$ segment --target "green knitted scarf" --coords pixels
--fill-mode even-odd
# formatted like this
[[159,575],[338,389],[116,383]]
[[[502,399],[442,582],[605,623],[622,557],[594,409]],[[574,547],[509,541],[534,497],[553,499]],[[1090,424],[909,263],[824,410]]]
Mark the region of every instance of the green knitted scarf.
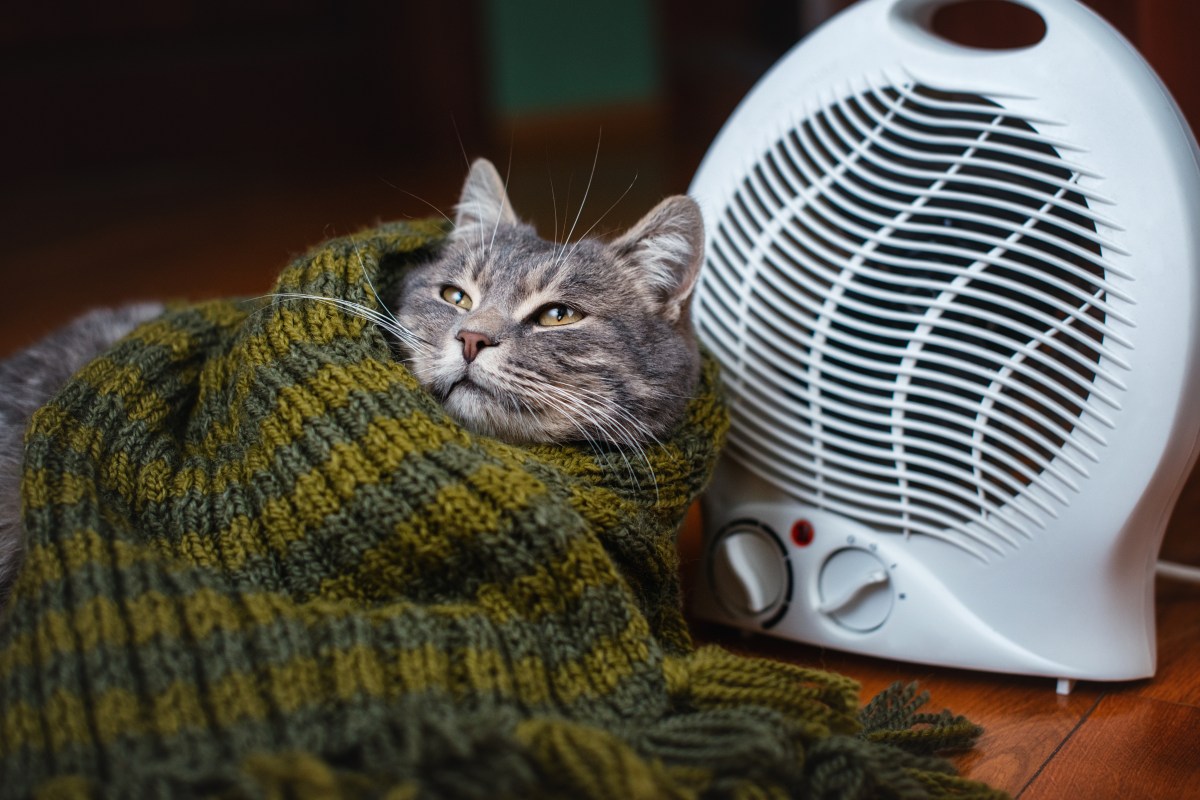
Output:
[[[535,797],[593,798],[726,796],[965,797],[989,794],[923,753],[969,742],[978,730],[960,718],[916,714],[921,699],[895,692],[859,717],[855,684],[843,677],[692,645],[681,612],[674,532],[709,475],[726,423],[711,362],[679,432],[640,461],[583,447],[511,446],[464,432],[418,385],[373,326],[326,303],[282,299],[269,304],[218,301],[171,308],[84,369],[35,418],[28,437],[23,487],[28,551],[0,637],[0,792],[12,797]],[[276,291],[317,294],[377,306],[371,287],[393,286],[406,265],[435,251],[445,231],[431,222],[391,224],[322,245],[284,270]]]

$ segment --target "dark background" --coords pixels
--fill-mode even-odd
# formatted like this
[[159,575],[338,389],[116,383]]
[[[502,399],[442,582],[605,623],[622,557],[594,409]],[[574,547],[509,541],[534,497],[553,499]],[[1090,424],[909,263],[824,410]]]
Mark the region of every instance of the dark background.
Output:
[[[287,255],[321,239],[384,218],[432,213],[452,205],[469,156],[488,155],[508,174],[517,210],[549,234],[576,211],[594,159],[598,165],[582,220],[589,224],[629,190],[598,229],[627,225],[663,195],[684,191],[713,135],[758,77],[811,27],[847,4],[846,0],[588,0],[450,0],[438,3],[376,0],[122,0],[101,4],[52,0],[7,10],[0,26],[0,92],[6,117],[0,128],[0,271],[0,353],[87,307],[138,296],[218,294],[262,290]],[[1195,127],[1200,121],[1200,88],[1189,58],[1200,23],[1198,6],[1185,0],[1089,0],[1092,5],[1137,45],[1169,86]],[[990,13],[1009,4],[978,0],[951,4],[942,21],[946,34],[978,46],[1021,38],[1023,18]],[[523,92],[515,101],[503,78],[515,64]]]
[[[508,175],[516,209],[546,233],[563,232],[578,210],[595,161],[597,165],[578,230],[601,219],[598,231],[629,225],[663,195],[684,191],[716,131],[756,80],[812,26],[848,3],[837,0],[589,0],[450,0],[443,2],[364,0],[119,0],[104,4],[49,1],[6,10],[0,26],[0,181],[0,355],[90,307],[141,297],[193,297],[262,293],[289,256],[323,239],[385,219],[450,211],[470,157],[487,154]],[[1200,7],[1189,0],[1091,0],[1089,4],[1125,34],[1159,72],[1195,128],[1200,126],[1200,89],[1191,55],[1200,26]],[[999,15],[987,0],[954,4],[938,19],[944,35],[977,46],[1004,45],[1031,35],[1023,15]],[[1182,507],[1200,511],[1199,486],[1186,492]],[[1169,535],[1168,550],[1193,538],[1190,531]],[[502,79],[511,66],[524,77],[506,87]]]

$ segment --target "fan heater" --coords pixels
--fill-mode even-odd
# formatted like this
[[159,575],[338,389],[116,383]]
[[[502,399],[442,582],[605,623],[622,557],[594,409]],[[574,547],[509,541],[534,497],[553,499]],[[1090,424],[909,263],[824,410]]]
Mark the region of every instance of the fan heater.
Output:
[[733,421],[727,448],[704,500],[704,546],[692,609],[701,618],[841,650],[916,662],[1057,678],[1064,693],[1075,679],[1113,681],[1148,677],[1155,672],[1154,575],[1165,524],[1196,455],[1200,372],[1197,367],[1200,176],[1196,143],[1168,93],[1132,47],[1097,16],[1072,0],[1021,0],[1044,21],[1044,36],[1033,46],[997,51],[963,47],[933,33],[932,18],[947,0],[864,0],[824,25],[784,57],[743,101],[710,148],[691,187],[708,227],[707,251],[692,310],[701,339],[721,363]]

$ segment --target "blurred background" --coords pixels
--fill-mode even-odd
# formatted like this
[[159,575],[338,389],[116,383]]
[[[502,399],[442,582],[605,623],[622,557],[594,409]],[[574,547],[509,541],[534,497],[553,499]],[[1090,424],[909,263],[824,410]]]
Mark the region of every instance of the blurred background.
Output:
[[[684,192],[716,131],[756,80],[809,30],[849,3],[845,0],[442,0],[114,0],[105,4],[48,0],[10,6],[0,24],[0,91],[6,114],[0,133],[0,354],[4,354],[89,307],[143,297],[191,297],[263,293],[289,257],[320,241],[381,220],[450,212],[470,158],[486,154],[506,174],[517,211],[549,236],[566,231],[578,213],[578,230],[613,231],[631,223],[666,194]],[[1140,49],[1171,89],[1194,127],[1200,128],[1200,90],[1191,56],[1200,10],[1191,0],[1088,0]],[[997,2],[958,2],[940,20],[945,35],[978,47],[1004,44],[1028,35],[1022,16],[995,15]]]

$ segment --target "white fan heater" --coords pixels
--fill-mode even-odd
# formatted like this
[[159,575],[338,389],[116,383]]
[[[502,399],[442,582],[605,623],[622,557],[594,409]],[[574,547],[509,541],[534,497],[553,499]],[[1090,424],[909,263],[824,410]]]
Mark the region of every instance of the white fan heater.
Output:
[[1044,20],[1045,36],[1034,46],[998,51],[967,48],[938,37],[930,21],[946,0],[865,0],[830,21],[783,58],[744,100],[711,147],[691,187],[708,224],[707,252],[693,307],[700,338],[721,362],[733,416],[728,446],[704,502],[704,552],[693,609],[699,617],[842,650],[917,662],[1059,678],[1062,692],[1076,679],[1120,680],[1150,677],[1155,670],[1154,574],[1165,525],[1196,454],[1200,399],[1197,311],[1200,298],[1200,173],[1196,143],[1168,93],[1130,45],[1096,15],[1071,0],[1021,0]]

